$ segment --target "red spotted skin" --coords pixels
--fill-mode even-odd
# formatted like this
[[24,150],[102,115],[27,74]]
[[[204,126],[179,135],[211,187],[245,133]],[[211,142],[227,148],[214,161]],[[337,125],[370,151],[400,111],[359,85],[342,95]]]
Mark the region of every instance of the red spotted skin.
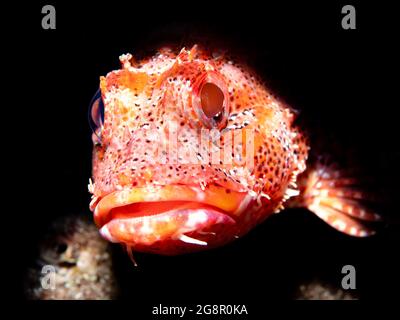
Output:
[[[181,241],[178,236],[189,229],[180,230],[179,226],[185,225],[185,215],[181,211],[180,218],[172,216],[176,227],[172,234],[164,230],[169,229],[157,221],[163,215],[155,215],[127,225],[133,231],[117,237],[115,232],[111,240],[125,244],[134,250],[164,254],[177,254],[220,246],[243,235],[270,215],[282,209],[287,199],[296,194],[296,180],[298,175],[305,170],[308,149],[304,136],[293,123],[295,115],[291,109],[275,97],[251,69],[225,54],[217,54],[197,46],[189,50],[183,49],[178,53],[164,48],[148,59],[137,61],[130,55],[120,56],[122,68],[111,72],[100,80],[101,95],[104,103],[104,124],[94,134],[93,165],[93,183],[89,186],[94,198],[90,207],[94,210],[102,199],[113,192],[135,188],[143,188],[147,194],[154,188],[166,186],[190,186],[193,190],[206,191],[213,186],[225,191],[217,194],[219,198],[242,194],[240,204],[225,223],[215,223],[210,220],[184,234],[208,244],[198,245]],[[230,161],[192,163],[193,153],[191,148],[198,145],[202,129],[212,128],[221,133],[246,136],[249,130],[254,133],[254,144],[249,149],[243,139],[242,160],[251,155],[253,164],[235,162],[234,154],[223,153]],[[224,94],[224,106],[221,119],[213,124],[208,123],[199,110],[199,98],[201,87],[207,81],[217,85]],[[148,235],[141,237],[143,222],[151,226],[156,237],[150,241]],[[162,148],[168,151],[163,163],[156,161]],[[211,158],[216,151],[210,150],[200,158]],[[95,214],[96,223],[102,228],[104,222]],[[177,135],[177,142],[171,145],[169,137]],[[222,138],[216,148],[222,150],[225,142]],[[226,205],[232,200],[217,199],[211,201],[220,201]],[[158,132],[155,138],[148,132]]]

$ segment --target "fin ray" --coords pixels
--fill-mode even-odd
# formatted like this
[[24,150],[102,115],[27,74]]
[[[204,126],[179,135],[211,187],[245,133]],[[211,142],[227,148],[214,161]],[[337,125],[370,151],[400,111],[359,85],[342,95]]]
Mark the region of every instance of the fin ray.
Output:
[[360,237],[364,237],[372,235],[376,232],[361,223],[350,217],[329,207],[316,205],[311,205],[310,210],[314,212],[317,216],[323,220],[331,226],[339,231],[353,236]]
[[361,205],[359,202],[345,199],[337,198],[329,198],[321,199],[320,203],[325,206],[335,209],[336,211],[340,212],[357,219],[367,221],[380,221],[381,217],[377,214]]
[[374,234],[374,230],[365,224],[367,223],[381,221],[381,217],[370,208],[371,203],[376,202],[377,198],[374,195],[363,190],[360,185],[361,180],[353,176],[347,175],[349,170],[339,170],[335,164],[329,164],[321,160],[313,167],[308,168],[299,179],[298,183],[301,188],[301,194],[287,204],[292,207],[305,207],[314,213],[323,220],[336,229],[349,235],[361,237],[368,236]]

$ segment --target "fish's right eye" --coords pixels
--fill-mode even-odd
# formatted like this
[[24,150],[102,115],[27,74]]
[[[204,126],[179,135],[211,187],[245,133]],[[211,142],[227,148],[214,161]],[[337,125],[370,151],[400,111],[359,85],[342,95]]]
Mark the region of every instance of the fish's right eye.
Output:
[[101,96],[101,92],[100,89],[98,89],[92,99],[90,103],[88,115],[89,120],[89,124],[91,128],[93,133],[98,141],[94,141],[94,142],[101,143],[101,131],[104,121],[104,104]]

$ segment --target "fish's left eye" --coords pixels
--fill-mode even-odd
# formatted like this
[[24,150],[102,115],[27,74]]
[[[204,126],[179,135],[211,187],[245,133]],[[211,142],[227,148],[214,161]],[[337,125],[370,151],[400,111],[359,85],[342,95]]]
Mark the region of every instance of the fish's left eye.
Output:
[[201,89],[201,104],[204,114],[209,118],[217,117],[223,111],[224,95],[221,89],[216,85],[212,83],[205,83]]
[[199,76],[193,86],[192,104],[199,120],[208,128],[216,128],[220,130],[226,125],[229,108],[228,90],[224,80],[221,75],[213,71],[209,71]]
[[100,131],[103,125],[104,121],[104,104],[101,96],[101,92],[100,89],[98,89],[92,99],[90,103],[88,118],[89,118],[89,124],[92,130],[93,134],[93,138],[96,138],[97,141],[93,141],[99,143],[101,142],[101,136]]

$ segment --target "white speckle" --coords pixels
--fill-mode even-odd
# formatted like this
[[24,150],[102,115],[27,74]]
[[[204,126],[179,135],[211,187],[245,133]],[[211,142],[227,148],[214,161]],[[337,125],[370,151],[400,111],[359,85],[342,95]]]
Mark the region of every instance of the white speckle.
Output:
[[299,192],[301,191],[294,189],[289,188],[287,189],[285,194],[289,197],[297,196],[301,193]]
[[322,175],[322,178],[327,179],[331,178],[330,177],[330,174],[328,172],[324,172]]
[[89,205],[90,209],[93,210],[93,207],[96,202],[97,202],[98,199],[99,198],[93,195],[91,201]]
[[94,188],[95,186],[90,177],[89,179],[88,190],[90,193],[94,193]]
[[320,191],[320,196],[323,197],[327,197],[328,196],[328,192],[330,192],[326,189],[324,189]]
[[206,222],[208,218],[208,215],[202,210],[197,210],[195,213],[189,214],[189,217],[185,225],[186,227],[191,228],[191,229],[196,227],[198,225]]
[[332,207],[340,211],[344,210],[343,209],[343,205],[340,203],[337,202],[333,203]]
[[320,191],[316,190],[312,190],[311,195],[315,197],[320,195]]
[[107,226],[108,225],[104,225],[100,230],[100,233],[102,237],[111,242],[115,243],[120,242],[116,240],[111,234]]
[[318,204],[314,204],[316,203],[312,204],[309,207],[310,210],[318,215],[321,219],[325,220],[327,219],[327,215],[326,211],[322,210],[319,210],[319,208]]
[[368,233],[364,230],[362,230],[359,232],[359,236],[364,237],[368,235]]
[[132,92],[128,89],[125,89],[120,91],[118,97],[121,103],[126,106],[132,105],[134,101],[134,97]]
[[333,226],[340,230],[340,231],[344,231],[346,228],[346,223],[343,221],[338,219],[336,220],[332,223],[332,227]]
[[254,198],[257,198],[258,196],[258,194],[253,190],[249,190],[248,193],[248,195]]
[[350,230],[350,234],[355,236],[356,234],[357,236],[357,229],[354,227],[353,226]]
[[200,181],[199,185],[200,183],[200,188],[204,191],[206,187],[206,182],[202,181]]
[[267,194],[263,192],[260,193],[261,197],[264,197],[268,199],[269,200],[271,200],[271,197]]
[[139,230],[139,232],[145,234],[149,234],[153,233],[153,229],[150,225],[150,221],[148,219],[144,219],[143,221],[143,225],[142,226]]
[[349,207],[348,209],[348,213],[351,214],[353,213],[353,207]]
[[192,238],[187,236],[183,234],[182,234],[177,237],[177,238],[182,241],[186,243],[194,244],[199,245],[207,245],[207,242]]

